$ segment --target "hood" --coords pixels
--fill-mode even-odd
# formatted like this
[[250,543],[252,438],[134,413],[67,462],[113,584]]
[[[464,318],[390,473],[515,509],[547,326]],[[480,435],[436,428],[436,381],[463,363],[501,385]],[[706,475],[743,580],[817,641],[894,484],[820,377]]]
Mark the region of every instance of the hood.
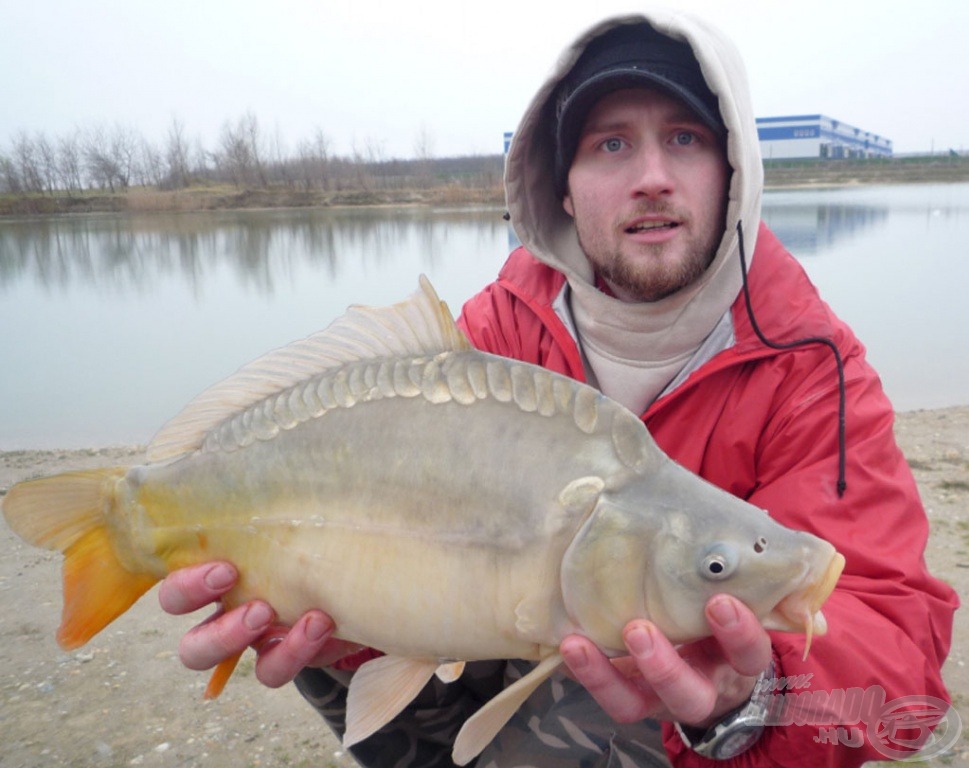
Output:
[[[563,53],[556,67],[528,106],[511,143],[505,173],[507,204],[512,224],[522,244],[541,261],[565,274],[571,289],[571,307],[584,352],[589,355],[589,341],[598,349],[596,359],[636,370],[635,377],[654,376],[649,402],[680,372],[723,319],[742,287],[736,224],[743,222],[745,253],[749,259],[754,249],[759,224],[763,174],[757,133],[745,71],[739,52],[721,32],[695,17],[665,9],[638,15],[614,17],[591,28]],[[581,249],[571,217],[564,210],[555,186],[555,91],[590,42],[617,25],[645,22],[661,33],[690,44],[709,88],[716,95],[727,132],[727,158],[732,170],[723,238],[711,265],[696,283],[657,302],[632,304],[619,301],[595,289],[593,272]],[[632,407],[622,392],[609,392],[603,385],[602,390]]]

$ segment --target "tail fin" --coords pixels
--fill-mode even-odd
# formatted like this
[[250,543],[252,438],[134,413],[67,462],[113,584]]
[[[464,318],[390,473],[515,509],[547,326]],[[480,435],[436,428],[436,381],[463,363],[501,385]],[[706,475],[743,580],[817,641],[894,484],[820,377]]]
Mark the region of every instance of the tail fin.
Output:
[[158,580],[154,576],[129,572],[124,568],[116,555],[105,514],[112,501],[116,481],[125,475],[126,467],[73,472],[16,484],[2,500],[3,513],[11,529],[30,544],[62,552],[65,557],[63,569],[63,613],[57,639],[62,648],[69,650],[81,646],[126,610]]

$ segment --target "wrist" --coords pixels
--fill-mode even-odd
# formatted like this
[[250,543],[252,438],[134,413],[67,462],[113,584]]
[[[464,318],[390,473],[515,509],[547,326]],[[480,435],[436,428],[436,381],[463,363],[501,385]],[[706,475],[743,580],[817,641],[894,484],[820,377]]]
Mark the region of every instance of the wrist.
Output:
[[770,689],[764,682],[775,677],[775,666],[773,660],[756,680],[749,699],[705,728],[674,723],[674,728],[687,747],[701,755],[716,760],[730,759],[745,752],[760,740],[766,726]]

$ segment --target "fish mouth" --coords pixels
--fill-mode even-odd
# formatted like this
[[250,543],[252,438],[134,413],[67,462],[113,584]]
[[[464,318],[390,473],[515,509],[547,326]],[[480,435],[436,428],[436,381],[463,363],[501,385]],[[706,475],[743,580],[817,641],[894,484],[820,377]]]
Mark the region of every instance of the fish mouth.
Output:
[[765,623],[765,628],[792,631],[802,631],[806,637],[803,659],[807,658],[813,637],[823,635],[827,630],[827,623],[820,609],[835,587],[845,565],[845,557],[836,551],[832,555],[822,575],[804,588],[785,597],[775,606]]

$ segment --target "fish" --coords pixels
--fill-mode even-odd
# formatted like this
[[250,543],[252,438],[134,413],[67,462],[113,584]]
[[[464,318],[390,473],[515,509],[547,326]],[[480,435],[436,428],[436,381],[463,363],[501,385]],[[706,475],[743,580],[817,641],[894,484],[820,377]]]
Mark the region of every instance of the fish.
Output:
[[[845,560],[827,540],[777,524],[766,512],[704,481],[663,454],[638,417],[590,386],[534,365],[473,349],[423,275],[417,291],[404,301],[385,307],[352,306],[326,329],[253,360],[197,397],[155,435],[141,465],[70,472],[16,483],[1,502],[7,524],[26,542],[63,553],[63,611],[56,639],[66,651],[85,644],[174,569],[214,560],[231,560],[241,577],[223,601],[228,608],[258,598],[268,602],[287,625],[314,607],[333,616],[337,637],[383,652],[356,670],[349,686],[345,746],[360,742],[396,717],[435,674],[446,683],[458,679],[468,661],[509,658],[536,661],[532,671],[494,697],[464,723],[453,746],[453,761],[463,766],[481,752],[531,693],[563,665],[558,644],[569,633],[583,634],[611,656],[623,654],[622,627],[633,618],[649,618],[676,644],[710,635],[703,606],[716,593],[731,593],[748,605],[766,628],[806,634],[805,650],[827,627],[821,608],[838,581]],[[219,696],[237,662],[237,657],[217,665],[205,695]]]

